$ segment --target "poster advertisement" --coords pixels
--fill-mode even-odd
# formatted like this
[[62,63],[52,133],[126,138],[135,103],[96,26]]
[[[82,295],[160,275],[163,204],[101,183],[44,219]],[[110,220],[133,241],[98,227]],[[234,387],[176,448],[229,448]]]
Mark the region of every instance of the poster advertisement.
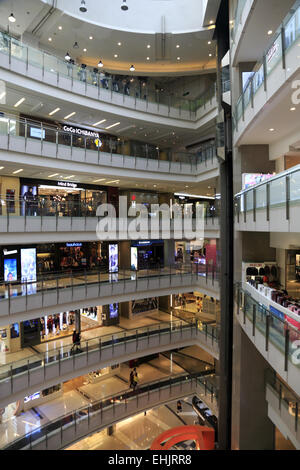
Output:
[[9,259],[4,259],[4,278],[5,282],[12,282],[17,280],[17,259],[15,258],[7,258]]
[[138,268],[138,256],[137,247],[131,247],[131,270],[137,270]]
[[118,244],[109,244],[109,272],[114,273],[114,272],[118,272]]
[[249,174],[251,173],[246,173],[242,175],[243,187],[243,189],[246,189],[250,187],[265,181],[269,179],[275,175],[271,174],[266,174],[256,173]]
[[22,283],[27,282],[27,293],[30,294],[36,293],[36,284],[31,282],[36,280],[36,248],[28,248],[26,249],[21,249],[21,279]]

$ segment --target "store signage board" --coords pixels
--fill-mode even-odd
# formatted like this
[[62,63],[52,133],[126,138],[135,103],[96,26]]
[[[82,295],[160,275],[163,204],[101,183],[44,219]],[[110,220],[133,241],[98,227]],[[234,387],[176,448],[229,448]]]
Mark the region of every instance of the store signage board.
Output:
[[65,181],[57,181],[57,186],[65,187],[69,188],[73,188],[74,189],[78,187],[78,183],[69,182]]
[[81,136],[83,136],[95,138],[100,138],[100,136],[98,132],[90,131],[85,129],[77,128],[79,127],[68,126],[64,125],[63,128],[64,131]]
[[66,245],[66,247],[82,247],[82,243],[80,242],[67,242]]

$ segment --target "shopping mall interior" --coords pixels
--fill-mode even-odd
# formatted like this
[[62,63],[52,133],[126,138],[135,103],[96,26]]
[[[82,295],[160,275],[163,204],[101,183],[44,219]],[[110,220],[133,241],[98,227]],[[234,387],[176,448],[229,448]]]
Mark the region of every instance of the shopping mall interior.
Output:
[[169,450],[186,453],[198,450],[229,450],[266,451],[300,449],[300,139],[300,0],[85,0],[1,0],[0,5],[0,450],[23,450],[116,451]]

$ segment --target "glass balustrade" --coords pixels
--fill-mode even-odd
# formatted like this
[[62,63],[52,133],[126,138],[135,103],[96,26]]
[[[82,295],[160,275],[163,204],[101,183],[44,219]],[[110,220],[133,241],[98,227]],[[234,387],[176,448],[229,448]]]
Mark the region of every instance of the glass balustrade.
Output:
[[[235,120],[235,128],[237,131],[238,122],[243,116],[245,111],[253,101],[255,95],[263,83],[267,83],[268,78],[280,62],[282,63],[282,68],[285,68],[284,57],[289,49],[296,43],[300,36],[300,2],[297,0],[290,12],[284,20],[279,29],[275,32],[273,41],[271,45],[265,52],[261,61],[257,63],[254,69],[254,73],[243,92],[236,103]],[[240,12],[244,7],[246,2],[238,1],[237,14],[239,18],[241,14]],[[235,26],[231,31],[236,31],[237,23]],[[242,107],[242,102],[244,103]]]
[[[178,110],[178,117],[180,117],[182,112],[187,111],[190,119],[196,119],[196,114],[198,110],[208,104],[216,93],[216,86],[215,84],[200,97],[194,100],[190,100],[174,95],[169,94],[162,90],[158,90],[150,89],[145,82],[139,85],[132,84],[130,77],[123,79],[116,75],[110,75],[95,68],[79,66],[71,62],[25,44],[18,40],[3,32],[0,32],[0,53],[8,55],[10,60],[15,60],[26,64],[26,70],[31,66],[42,70],[43,77],[46,72],[58,83],[60,79],[68,79],[81,85],[85,88],[89,85],[97,87],[98,91],[98,99],[102,93],[105,99],[110,95],[105,95],[105,91],[110,92],[111,99],[117,94],[123,94],[123,103],[125,106],[130,104],[136,108],[143,109],[142,103],[146,105],[144,111],[147,111],[149,103],[156,104],[158,113],[160,106],[165,106],[171,112],[172,108]],[[187,118],[186,113],[183,117]]]

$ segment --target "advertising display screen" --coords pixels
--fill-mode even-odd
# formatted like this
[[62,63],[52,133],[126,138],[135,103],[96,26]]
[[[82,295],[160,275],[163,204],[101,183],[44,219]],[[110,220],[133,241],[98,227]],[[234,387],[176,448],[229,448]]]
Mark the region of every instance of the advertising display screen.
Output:
[[40,129],[42,128],[30,127],[30,137],[41,139],[41,138],[45,139],[45,130]]
[[137,270],[138,268],[138,256],[137,247],[131,247],[131,269],[133,270]]
[[109,272],[114,273],[114,272],[118,272],[118,245],[116,244],[109,244]]
[[113,318],[119,317],[118,316],[118,305],[120,304],[116,303],[112,303],[114,304],[109,304],[109,315],[110,319]]
[[22,282],[29,281],[36,281],[36,248],[28,248],[26,249],[21,249],[21,278]]
[[250,173],[246,173],[242,175],[243,185],[243,189],[246,189],[250,187],[260,183],[264,181],[269,179],[275,175],[271,174],[262,174],[256,173],[258,174]]
[[17,259],[13,258],[8,258],[10,259],[4,259],[4,278],[5,282],[9,282],[16,281],[17,279]]

